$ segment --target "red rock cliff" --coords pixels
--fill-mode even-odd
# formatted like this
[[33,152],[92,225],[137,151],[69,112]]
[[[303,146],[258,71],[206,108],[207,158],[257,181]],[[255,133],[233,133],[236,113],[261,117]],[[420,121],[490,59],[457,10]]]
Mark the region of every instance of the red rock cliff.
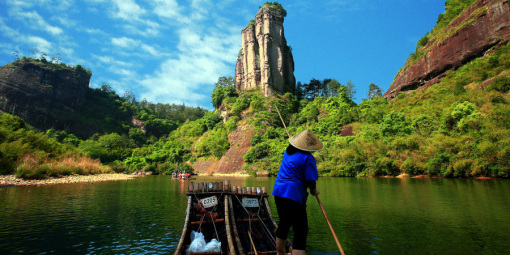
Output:
[[438,39],[429,41],[422,49],[427,49],[427,53],[416,62],[406,67],[399,71],[389,89],[383,96],[388,99],[394,98],[399,92],[417,89],[420,87],[427,87],[439,82],[448,70],[454,70],[473,59],[484,55],[495,46],[506,44],[510,39],[510,4],[508,0],[481,0],[476,3],[457,18],[450,23],[446,30],[447,37],[439,42]]

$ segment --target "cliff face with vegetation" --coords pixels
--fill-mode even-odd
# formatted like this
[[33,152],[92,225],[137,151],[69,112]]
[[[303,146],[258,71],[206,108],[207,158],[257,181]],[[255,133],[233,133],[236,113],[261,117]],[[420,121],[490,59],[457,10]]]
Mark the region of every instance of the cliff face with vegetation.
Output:
[[424,45],[418,45],[419,49],[408,60],[404,68],[399,71],[389,89],[384,95],[385,98],[390,99],[394,98],[399,92],[414,90],[420,87],[427,87],[439,82],[441,78],[445,76],[447,71],[451,70],[455,70],[474,59],[486,55],[490,51],[502,45],[505,45],[510,39],[510,3],[506,0],[484,0],[477,1],[456,17],[444,28],[438,27],[424,37],[421,41],[428,40]]
[[80,66],[76,68],[56,68],[62,66],[55,64],[46,64],[35,61],[22,61],[18,60],[0,68],[0,110],[12,114],[20,116],[32,125],[42,129],[56,128],[63,130],[68,129],[71,124],[62,114],[58,114],[58,112],[73,112],[82,108],[85,104],[87,91],[89,87],[90,75],[85,69]]
[[260,8],[253,22],[247,25],[242,31],[242,48],[239,54],[236,66],[235,75],[235,87],[238,92],[256,89],[262,90],[265,96],[272,96],[288,92],[295,93],[294,63],[291,49],[287,44],[284,34],[283,22],[285,14],[273,6],[266,4]]

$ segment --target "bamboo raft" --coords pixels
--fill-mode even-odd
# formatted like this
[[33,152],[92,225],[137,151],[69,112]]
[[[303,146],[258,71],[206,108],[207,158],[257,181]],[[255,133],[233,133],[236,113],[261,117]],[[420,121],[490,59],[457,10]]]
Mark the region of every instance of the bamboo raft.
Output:
[[[229,182],[189,182],[188,187],[188,202],[183,230],[178,245],[174,254],[197,254],[201,255],[226,254],[276,254],[276,238],[274,234],[277,226],[269,206],[268,197],[265,187],[247,187],[231,186]],[[191,234],[193,230],[202,233],[206,242],[210,241],[214,238],[221,242],[221,250],[214,252],[187,252],[192,242]],[[286,251],[291,252],[291,244],[287,241]]]

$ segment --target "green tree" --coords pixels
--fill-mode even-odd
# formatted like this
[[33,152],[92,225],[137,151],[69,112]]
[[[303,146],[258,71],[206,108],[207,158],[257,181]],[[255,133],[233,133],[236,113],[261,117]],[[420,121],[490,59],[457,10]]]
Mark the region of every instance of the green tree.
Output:
[[341,85],[336,79],[330,79],[326,84],[326,95],[324,96],[330,97],[334,97],[338,96],[338,91]]
[[383,136],[387,137],[388,136],[407,135],[412,132],[412,128],[404,114],[399,112],[392,111],[385,115],[381,124],[380,125],[381,132]]
[[230,97],[235,96],[236,93],[234,85],[235,85],[233,77],[227,77],[223,76],[218,78],[218,80],[215,84],[215,88],[211,96],[211,102],[215,108],[216,109],[218,109],[221,104],[226,97]]
[[376,85],[377,84],[371,83],[369,86],[368,95],[368,99],[373,99],[374,97],[378,97],[382,96],[382,92],[381,88]]

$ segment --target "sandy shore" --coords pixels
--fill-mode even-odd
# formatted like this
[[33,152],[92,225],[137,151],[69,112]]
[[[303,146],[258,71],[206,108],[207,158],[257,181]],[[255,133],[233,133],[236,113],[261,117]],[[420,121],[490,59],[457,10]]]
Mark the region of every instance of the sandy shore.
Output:
[[94,175],[87,175],[89,176],[81,175],[76,175],[66,176],[58,178],[49,178],[41,180],[26,180],[18,178],[14,175],[0,175],[0,187],[26,186],[37,185],[49,185],[58,184],[81,183],[91,183],[105,181],[112,181],[127,180],[138,177],[140,177],[136,175],[116,174],[98,174]]

